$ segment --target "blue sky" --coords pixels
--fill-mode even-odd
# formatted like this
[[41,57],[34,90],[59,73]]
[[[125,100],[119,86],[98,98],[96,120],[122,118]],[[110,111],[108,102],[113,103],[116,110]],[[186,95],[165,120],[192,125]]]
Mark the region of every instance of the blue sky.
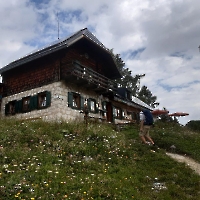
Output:
[[175,0],[171,1],[167,0],[117,0],[113,1],[103,0],[75,0],[71,1],[61,0],[10,0],[0,2],[0,44],[0,68],[15,60],[42,46],[50,44],[58,39],[58,18],[59,20],[59,38],[64,38],[81,29],[87,27],[107,48],[114,49],[114,53],[120,54],[127,67],[132,71],[132,75],[141,74],[147,74],[141,80],[141,85],[146,85],[158,99],[160,103],[159,108],[166,107],[171,113],[176,112],[188,112],[190,116],[179,118],[179,121],[183,124],[190,120],[199,120],[200,106],[200,53],[198,47],[200,44],[200,14],[199,10],[200,4],[200,0]]

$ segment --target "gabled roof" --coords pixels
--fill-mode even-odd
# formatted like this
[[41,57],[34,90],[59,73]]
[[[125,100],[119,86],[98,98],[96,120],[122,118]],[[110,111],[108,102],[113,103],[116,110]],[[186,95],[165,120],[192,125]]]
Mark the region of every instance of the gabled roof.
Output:
[[[70,36],[64,39],[63,39],[56,41],[49,45],[40,49],[36,50],[21,58],[11,63],[0,69],[0,74],[4,72],[9,70],[26,63],[32,61],[36,59],[52,53],[62,49],[70,46],[78,41],[84,37],[97,45],[104,50],[109,54],[110,54],[113,59],[113,57],[109,50],[86,28],[84,28]],[[115,62],[114,58],[113,61],[114,62]]]

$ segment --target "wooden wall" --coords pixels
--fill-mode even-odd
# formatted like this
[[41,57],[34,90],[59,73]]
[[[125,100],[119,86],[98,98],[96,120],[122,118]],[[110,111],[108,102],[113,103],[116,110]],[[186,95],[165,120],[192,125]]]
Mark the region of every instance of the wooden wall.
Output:
[[67,68],[67,64],[72,63],[72,61],[79,61],[83,65],[90,68],[99,73],[105,76],[103,68],[106,61],[102,56],[98,54],[95,50],[83,45],[80,43],[64,49],[51,55],[48,55],[15,68],[9,71],[3,73],[4,88],[4,92],[3,96],[8,96],[22,92],[28,90],[46,85],[50,83],[56,82],[65,77],[66,70]]
[[82,65],[88,67],[97,72],[105,76],[104,72],[103,71],[103,62],[98,57],[98,55],[94,54],[95,53],[88,49],[79,45],[80,46],[76,45],[72,47],[69,50],[62,53],[61,64],[61,76],[64,75],[67,68],[67,65],[72,63],[72,61],[77,61]]
[[4,88],[4,96],[8,96],[14,94],[20,93],[20,92],[28,90],[45,85],[56,81],[59,80],[59,59],[58,59],[53,56],[46,56],[46,57],[39,59],[21,66],[14,69],[6,72],[3,74]]

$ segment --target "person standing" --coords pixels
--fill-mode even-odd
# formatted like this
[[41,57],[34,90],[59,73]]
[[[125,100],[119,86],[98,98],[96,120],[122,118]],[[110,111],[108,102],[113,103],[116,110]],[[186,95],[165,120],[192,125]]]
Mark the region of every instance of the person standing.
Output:
[[152,139],[149,134],[151,126],[152,124],[153,126],[153,118],[151,112],[148,110],[142,110],[140,113],[140,130],[139,134],[140,138],[143,143],[148,144],[148,142],[146,141],[148,141],[153,145],[155,145],[153,140]]

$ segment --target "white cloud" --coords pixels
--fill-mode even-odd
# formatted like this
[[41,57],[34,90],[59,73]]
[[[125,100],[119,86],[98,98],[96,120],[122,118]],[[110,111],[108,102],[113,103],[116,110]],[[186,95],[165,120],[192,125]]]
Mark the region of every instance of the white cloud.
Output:
[[117,0],[113,1],[103,0],[87,0],[83,1],[77,0],[70,1],[60,0],[38,1],[40,0],[10,0],[10,1],[0,1],[0,44],[0,67],[1,67],[42,45],[50,43],[56,40],[58,36],[58,29],[57,12],[59,15],[59,21],[60,27],[59,31],[60,37],[65,37],[83,28],[88,27],[105,46],[109,48],[114,48],[114,53],[119,53],[128,68],[132,70],[133,75],[146,73],[145,77],[141,79],[141,85],[147,85],[153,94],[157,96],[160,103],[160,107],[164,106],[172,112],[181,111],[188,112],[190,115],[184,118],[180,118],[184,123],[191,119],[199,119],[199,111],[200,86],[199,82],[200,70],[200,54],[197,49],[200,43],[200,36],[199,32],[200,24],[200,13],[199,11],[200,1],[196,0],[176,0],[172,1],[164,0]]

